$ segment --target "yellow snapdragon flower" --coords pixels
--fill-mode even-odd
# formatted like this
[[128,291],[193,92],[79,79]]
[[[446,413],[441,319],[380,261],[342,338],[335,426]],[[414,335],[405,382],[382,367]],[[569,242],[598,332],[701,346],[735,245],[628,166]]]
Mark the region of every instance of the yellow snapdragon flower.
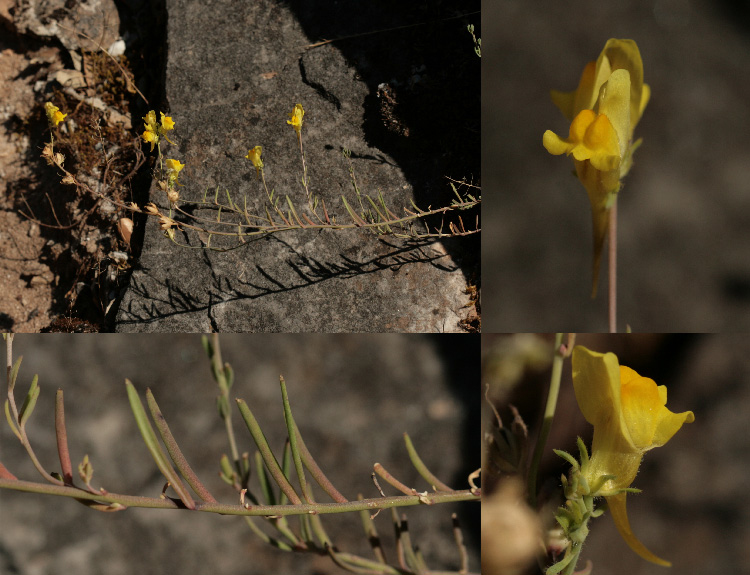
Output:
[[299,138],[301,131],[303,123],[304,110],[301,104],[296,104],[292,112],[293,113],[288,114],[291,118],[286,122],[293,127],[297,133]]
[[256,172],[259,176],[261,170],[264,166],[263,162],[261,158],[262,150],[262,146],[256,146],[249,150],[245,158],[249,159],[256,168]]
[[172,188],[174,184],[179,184],[178,180],[179,172],[186,166],[178,160],[172,159],[167,159],[165,163],[167,170],[167,177],[168,183]]
[[657,386],[653,380],[640,376],[632,369],[619,365],[617,357],[612,353],[598,353],[577,345],[572,352],[573,382],[578,404],[586,420],[594,426],[594,433],[590,461],[580,469],[589,486],[599,484],[604,476],[609,476],[597,493],[606,498],[617,529],[628,545],[643,558],[660,565],[669,566],[668,562],[651,553],[631,531],[626,509],[626,492],[622,491],[630,486],[635,478],[645,452],[667,443],[683,425],[694,421],[694,414],[690,411],[675,414],[666,408],[667,394],[666,386]]
[[59,108],[50,102],[45,102],[45,111],[50,125],[55,127],[65,120],[67,114],[62,113]]
[[568,138],[563,138],[548,129],[543,136],[543,145],[553,155],[573,155],[576,174],[587,190],[592,210],[594,259],[592,296],[596,293],[602,249],[608,230],[608,216],[624,177],[632,166],[632,155],[641,141],[632,142],[634,129],[641,117],[650,97],[650,87],[643,83],[643,64],[637,44],[632,40],[610,39],[596,61],[586,64],[576,91],[567,93],[552,91],[551,95],[553,102],[571,122]]
[[156,115],[155,111],[150,110],[144,118],[144,132],[141,136],[144,141],[151,144],[151,151],[153,151],[155,145],[157,145],[162,137],[171,143],[173,143],[166,137],[166,133],[174,128],[175,123],[170,116],[165,116],[164,112],[160,112],[161,120],[161,124],[157,123]]

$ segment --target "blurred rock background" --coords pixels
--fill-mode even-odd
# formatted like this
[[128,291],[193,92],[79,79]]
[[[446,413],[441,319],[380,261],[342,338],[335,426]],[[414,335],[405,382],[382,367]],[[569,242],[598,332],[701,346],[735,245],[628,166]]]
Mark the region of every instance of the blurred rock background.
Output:
[[[743,335],[581,335],[575,342],[600,352],[613,351],[621,362],[669,389],[667,407],[676,412],[691,410],[695,415],[695,422],[684,426],[667,445],[646,454],[633,486],[644,491],[628,497],[629,518],[633,531],[650,550],[673,563],[672,573],[703,573],[706,575],[750,572],[750,556],[746,543],[750,534],[750,499],[746,490],[750,451],[747,416],[750,405],[750,341]],[[555,507],[560,504],[560,475],[568,472],[565,462],[551,452],[553,447],[577,454],[576,437],[581,436],[590,447],[592,430],[578,409],[572,386],[570,360],[564,364],[560,396],[538,483],[545,502],[541,519],[549,525]],[[610,517],[606,514],[590,523],[591,533],[584,546],[579,567],[583,568],[587,559],[592,561],[594,575],[645,575],[665,573],[664,568],[647,562],[632,552],[618,534]],[[529,427],[532,448],[539,430],[550,378],[549,368],[525,369],[517,385],[496,403],[505,425],[512,420],[508,405],[515,405]],[[485,336],[483,340],[483,383],[499,382],[498,369],[490,369],[501,348],[513,342],[517,349],[530,349],[526,343],[522,346],[508,336]],[[554,339],[547,336],[546,341],[550,350]],[[528,573],[540,572],[532,568]]]
[[[370,477],[373,463],[379,462],[407,484],[422,489],[428,488],[410,465],[401,434],[408,430],[427,465],[450,484],[463,489],[468,474],[478,466],[476,382],[479,378],[479,337],[444,337],[388,335],[306,336],[289,335],[255,336],[221,336],[223,355],[237,373],[231,396],[244,398],[254,411],[272,447],[280,453],[286,435],[278,383],[279,374],[284,374],[296,420],[311,451],[338,489],[349,498],[378,495]],[[58,386],[64,390],[69,443],[74,467],[88,453],[94,468],[93,484],[115,492],[158,496],[164,483],[136,428],[123,383],[129,377],[142,396],[150,386],[177,440],[196,473],[220,501],[236,502],[237,494],[218,477],[219,457],[230,449],[214,403],[217,392],[198,335],[52,335],[15,337],[14,356],[24,355],[15,397],[21,402],[33,374],[38,372],[41,396],[28,427],[31,440],[45,469],[58,470],[54,431],[54,395]],[[285,553],[264,544],[252,534],[240,517],[132,508],[116,514],[96,513],[69,499],[0,490],[0,573],[47,574],[214,573],[218,575],[274,573],[318,574],[343,572],[326,557]],[[458,559],[451,528],[451,511],[459,512],[470,547],[470,569],[478,571],[479,504],[462,504],[440,508],[408,508],[410,533],[434,569],[458,569]],[[332,538],[342,550],[372,556],[357,513],[323,518]],[[19,478],[42,481],[4,421],[0,429],[0,461]],[[395,559],[388,513],[375,519],[390,558]],[[240,451],[256,451],[236,409],[235,425]],[[319,501],[328,499],[318,490]]]
[[653,94],[634,136],[644,138],[619,197],[619,324],[641,332],[690,332],[747,331],[750,327],[750,148],[746,135],[750,132],[750,6],[746,1],[672,0],[579,1],[575,2],[500,0],[485,3],[483,14],[483,167],[486,193],[483,261],[486,279],[484,315],[486,331],[576,330],[593,332],[606,330],[606,263],[602,263],[599,298],[591,301],[591,214],[585,189],[573,175],[573,160],[548,154],[542,145],[542,135],[547,128],[565,136],[570,126],[549,98],[549,90],[575,90],[585,63],[595,60],[609,37],[636,39],[644,61],[645,79]]

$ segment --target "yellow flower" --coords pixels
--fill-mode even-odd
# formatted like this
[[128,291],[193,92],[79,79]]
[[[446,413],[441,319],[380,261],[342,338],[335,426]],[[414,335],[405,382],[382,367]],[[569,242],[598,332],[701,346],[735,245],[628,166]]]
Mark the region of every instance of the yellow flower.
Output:
[[596,294],[597,282],[602,250],[608,229],[608,216],[624,177],[632,166],[632,155],[641,141],[632,142],[634,129],[641,117],[650,96],[650,87],[643,83],[643,64],[637,44],[632,40],[610,39],[595,62],[591,62],[585,67],[577,89],[569,93],[551,91],[552,101],[572,123],[568,138],[562,138],[548,129],[543,136],[543,144],[550,153],[573,155],[577,175],[587,190],[592,209],[594,254],[592,296]]
[[251,161],[256,168],[256,173],[259,174],[264,165],[261,158],[262,150],[262,146],[255,146],[254,148],[249,150],[247,155],[245,157]]
[[290,120],[287,121],[288,124],[293,126],[299,137],[302,127],[303,122],[304,110],[301,104],[296,104],[294,108],[292,113],[288,114],[290,116]]
[[174,129],[174,122],[170,116],[165,116],[164,112],[160,112],[161,118],[161,125],[164,132]]
[[172,159],[167,159],[165,162],[167,170],[167,177],[170,187],[173,187],[174,183],[179,184],[178,180],[179,172],[186,166],[178,160]]
[[172,159],[167,159],[165,163],[168,171],[177,174],[186,166],[178,160]]
[[151,151],[153,151],[155,145],[159,143],[161,137],[172,143],[166,136],[166,132],[174,129],[174,122],[171,117],[167,116],[162,112],[160,112],[161,120],[161,125],[157,124],[156,113],[151,109],[144,118],[143,116],[145,130],[141,137],[146,142],[151,144]]
[[616,527],[629,546],[641,557],[658,564],[667,566],[671,564],[651,553],[633,534],[628,519],[626,507],[627,492],[622,491],[633,482],[645,452],[668,442],[683,425],[694,421],[694,414],[689,411],[677,414],[666,408],[667,392],[666,386],[657,386],[653,380],[640,376],[632,369],[619,365],[617,357],[612,353],[601,354],[576,345],[572,353],[573,381],[577,401],[585,419],[595,427],[590,461],[581,471],[590,486],[595,485],[604,476],[610,476],[597,493],[606,497]]
[[63,121],[64,121],[67,115],[60,112],[59,108],[50,102],[45,102],[45,109],[48,120],[51,126],[57,126]]

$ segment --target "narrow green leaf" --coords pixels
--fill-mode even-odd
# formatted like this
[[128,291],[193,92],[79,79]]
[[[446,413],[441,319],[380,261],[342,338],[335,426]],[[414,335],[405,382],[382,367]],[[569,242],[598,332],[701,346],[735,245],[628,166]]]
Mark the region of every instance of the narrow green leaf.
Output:
[[201,335],[201,342],[205,352],[209,359],[212,359],[213,355],[213,348],[210,341],[209,337],[205,335]]
[[126,379],[126,385],[129,401],[139,429],[146,445],[155,461],[159,469],[173,488],[188,509],[195,509],[195,503],[183,484],[169,463],[159,444],[154,431],[149,421],[139,396],[132,383]]
[[236,399],[241,414],[262,456],[264,461],[272,476],[276,482],[287,496],[292,504],[298,505],[302,503],[299,497],[283,473],[257,421],[246,403],[241,399]]
[[455,491],[439,480],[426,466],[418,455],[408,434],[404,432],[404,438],[407,450],[412,463],[422,477],[432,486],[439,491]]
[[257,469],[259,470],[258,477],[264,502],[268,505],[276,505],[276,501],[275,494],[270,484],[270,479],[267,470],[263,464],[262,457],[259,451],[255,451],[255,461]]
[[[285,443],[282,455],[282,472],[284,476],[289,480],[291,476],[291,468],[292,464],[291,459],[291,453],[289,445],[289,439]],[[279,504],[284,505],[288,503],[288,499],[285,493],[282,491],[279,498]]]
[[365,221],[358,215],[356,213],[351,207],[343,194],[341,197],[345,207],[350,216],[356,225],[360,227],[367,225]]
[[226,388],[228,392],[230,390],[234,382],[234,371],[229,363],[225,363],[224,368],[224,374],[226,381]]
[[66,484],[72,484],[72,465],[69,453],[66,428],[65,423],[63,393],[63,389],[58,389],[56,393],[55,414],[55,425],[58,453],[61,466],[62,476]]
[[199,497],[204,501],[215,503],[216,500],[200,480],[192,469],[172,434],[166,421],[150,389],[147,389],[146,393],[147,401],[151,415],[155,424],[171,458],[181,475]]
[[287,427],[290,446],[292,457],[297,473],[301,489],[303,496],[307,502],[312,502],[308,490],[301,458],[298,446],[296,428],[288,398],[288,394],[284,378],[280,376],[280,383],[285,419]]
[[33,412],[41,389],[38,386],[38,377],[36,374],[33,379],[28,393],[25,399],[19,414],[19,424],[22,429],[26,423]]
[[10,395],[13,391],[16,382],[17,376],[23,357],[20,355],[13,365],[11,369],[10,376],[8,380],[8,394]]
[[16,425],[11,415],[9,405],[9,400],[6,399],[4,408],[7,420],[10,427],[14,434],[18,437],[19,441],[23,441],[21,434]]

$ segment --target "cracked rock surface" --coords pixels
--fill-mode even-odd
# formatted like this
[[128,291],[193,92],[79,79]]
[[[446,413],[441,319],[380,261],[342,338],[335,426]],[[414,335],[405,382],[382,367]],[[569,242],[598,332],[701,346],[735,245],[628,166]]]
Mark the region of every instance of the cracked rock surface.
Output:
[[[338,2],[280,2],[265,0],[250,3],[167,0],[166,110],[175,121],[174,146],[165,148],[166,157],[179,158],[187,166],[180,175],[182,199],[197,201],[218,192],[256,213],[264,213],[265,192],[245,154],[253,146],[262,145],[266,181],[276,194],[288,195],[300,209],[306,204],[298,142],[286,120],[296,102],[305,106],[303,141],[310,188],[340,221],[349,219],[339,196],[354,196],[348,162],[341,152],[349,150],[358,187],[367,195],[382,192],[391,210],[398,213],[413,200],[421,207],[449,204],[447,175],[457,179],[479,177],[478,63],[462,19],[429,21],[428,12],[393,2],[375,8],[356,8]],[[164,238],[155,221],[148,221],[141,260],[120,305],[115,329],[127,331],[444,332],[461,331],[458,322],[467,315],[467,282],[477,281],[479,243],[474,239],[414,244],[357,230],[289,232],[247,242],[243,247],[226,253],[178,247]],[[465,101],[470,110],[458,113],[450,97],[464,90],[477,93]],[[206,238],[177,232],[176,241],[201,248]],[[458,86],[448,90],[443,80],[444,69],[452,69]],[[153,186],[151,200],[165,205],[164,193]],[[348,39],[310,48],[313,41],[344,37]],[[408,33],[386,30],[413,23]],[[215,212],[196,214],[216,219]]]

